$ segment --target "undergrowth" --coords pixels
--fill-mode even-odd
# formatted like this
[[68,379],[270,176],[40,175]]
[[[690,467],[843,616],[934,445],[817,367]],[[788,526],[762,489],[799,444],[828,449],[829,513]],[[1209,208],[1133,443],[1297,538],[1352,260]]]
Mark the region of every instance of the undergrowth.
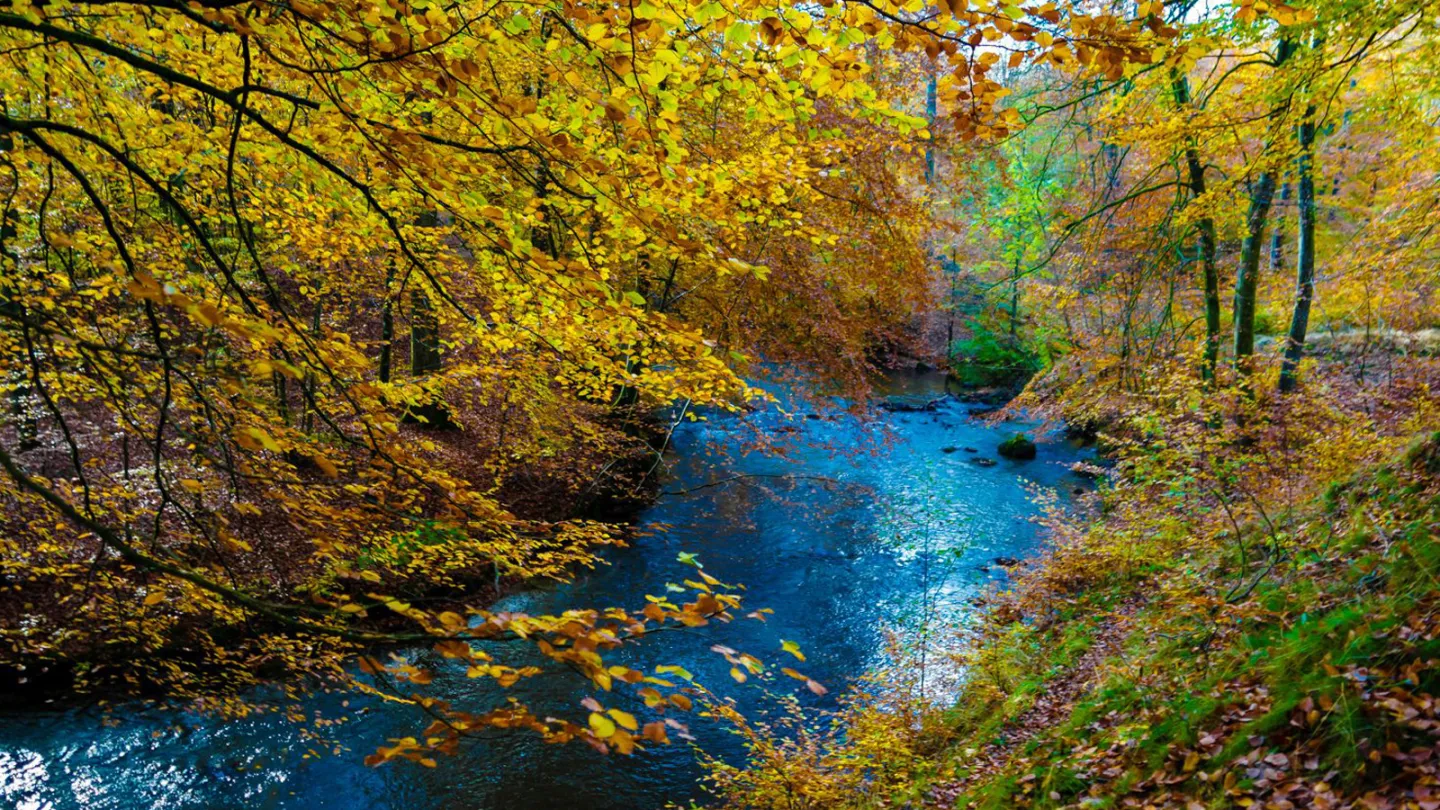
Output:
[[1257,807],[1440,807],[1440,710],[1432,696],[1440,690],[1440,432],[1434,432],[1434,405],[1419,400],[1406,418],[1381,426],[1315,396],[1304,404],[1259,402],[1240,419],[1221,419],[1181,407],[1150,407],[1106,439],[1120,463],[1089,516],[1051,515],[1051,552],[1021,575],[1013,591],[992,596],[981,624],[953,657],[966,671],[959,699],[935,706],[878,690],[845,706],[831,731],[791,749],[763,735],[752,735],[752,751],[765,769],[711,769],[721,795],[730,808],[772,808]]

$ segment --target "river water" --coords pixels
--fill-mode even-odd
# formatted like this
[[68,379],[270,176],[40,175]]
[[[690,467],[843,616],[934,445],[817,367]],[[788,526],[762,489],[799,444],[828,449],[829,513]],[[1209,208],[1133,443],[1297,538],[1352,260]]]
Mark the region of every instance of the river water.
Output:
[[[711,575],[746,586],[745,609],[773,608],[766,623],[749,620],[652,637],[616,659],[640,669],[675,663],[754,713],[774,707],[758,682],[736,685],[711,644],[725,644],[779,665],[793,665],[832,690],[823,698],[799,689],[803,704],[824,709],[850,681],[882,661],[885,629],[914,619],[921,592],[930,593],[951,619],[982,589],[1004,581],[995,557],[1026,557],[1037,544],[1035,486],[1052,489],[1064,499],[1087,484],[1067,469],[1088,454],[1057,435],[1042,436],[1036,461],[999,460],[995,448],[1008,433],[1031,425],[988,426],[968,417],[964,404],[945,399],[931,410],[889,412],[868,420],[842,414],[782,416],[774,410],[742,417],[719,416],[679,426],[673,437],[667,493],[642,515],[640,538],[609,556],[609,564],[567,585],[511,595],[496,608],[545,614],[571,607],[636,606],[694,573],[676,555],[694,552]],[[632,757],[602,756],[583,745],[548,746],[521,732],[476,742],[430,769],[403,762],[368,769],[360,760],[389,737],[414,735],[425,723],[409,708],[338,693],[305,698],[303,711],[323,719],[327,745],[308,738],[304,727],[273,712],[227,722],[175,710],[90,708],[0,715],[0,807],[39,810],[162,808],[325,808],[650,810],[702,798],[695,752],[683,743],[651,748]],[[579,701],[591,692],[574,677],[556,673],[524,681],[510,692],[537,710],[584,721]],[[488,679],[436,678],[441,693],[475,709],[496,698]],[[731,759],[740,755],[735,736],[695,719],[691,731],[705,749]],[[939,394],[936,378],[911,378],[896,388],[909,402],[924,403]],[[782,439],[791,449],[782,456],[750,450],[756,436]],[[802,665],[780,651],[780,639],[797,641],[808,657]],[[614,696],[603,696],[607,704],[645,713]],[[801,686],[782,677],[771,690]]]

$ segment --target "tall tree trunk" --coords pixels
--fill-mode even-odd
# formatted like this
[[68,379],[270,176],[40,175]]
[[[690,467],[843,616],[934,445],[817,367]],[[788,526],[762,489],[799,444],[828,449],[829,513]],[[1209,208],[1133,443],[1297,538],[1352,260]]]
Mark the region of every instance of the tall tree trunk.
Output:
[[1269,268],[1271,273],[1277,273],[1283,269],[1285,235],[1284,230],[1284,218],[1286,214],[1286,207],[1290,197],[1291,185],[1288,181],[1281,185],[1276,208],[1277,215],[1271,237],[1269,261]]
[[[20,451],[27,451],[38,447],[38,422],[29,407],[29,389],[24,372],[20,370],[29,359],[21,356],[12,370],[10,385],[11,408]],[[0,223],[0,254],[11,261],[14,267],[14,278],[18,279],[22,269],[21,255],[9,246],[17,238],[19,217],[16,211],[10,209],[5,211],[4,218]],[[15,294],[9,292],[12,282],[6,281],[0,288],[0,313],[11,320],[20,321],[26,317],[24,305]],[[13,149],[13,138],[8,132],[0,129],[0,154]],[[4,110],[5,96],[0,92],[0,110]]]
[[[1277,172],[1273,169],[1265,169],[1253,186],[1246,222],[1246,231],[1241,250],[1240,262],[1237,272],[1234,311],[1234,363],[1238,372],[1247,376],[1252,370],[1253,362],[1259,267],[1264,232],[1277,184]],[[1278,69],[1293,55],[1295,48],[1293,39],[1280,39],[1275,64]]]
[[[1214,382],[1220,343],[1221,306],[1216,258],[1216,232],[1213,218],[1207,215],[1196,220],[1197,238],[1197,258],[1201,266],[1203,280],[1206,330],[1204,354],[1201,371],[1204,381]],[[1205,170],[1193,138],[1186,143],[1185,156],[1189,186],[1193,198],[1200,198],[1206,191]],[[1178,71],[1172,71],[1172,90],[1178,107],[1183,111],[1191,103],[1188,77]]]
[[[428,376],[441,370],[443,361],[438,317],[428,298],[423,292],[417,290],[412,293],[410,347],[411,375],[418,377]],[[430,429],[443,430],[454,430],[458,428],[447,403],[438,390],[428,390],[427,400],[418,405],[408,408],[402,418],[406,421],[416,422]]]
[[394,261],[392,259],[387,266],[384,295],[381,311],[380,338],[381,344],[379,362],[379,382],[384,383],[390,382],[391,373],[394,333],[392,291],[394,281],[395,269]]
[[947,368],[953,366],[954,352],[954,338],[955,312],[957,305],[957,295],[958,263],[956,259],[956,249],[952,247],[950,261],[945,269],[949,282],[949,290],[946,307],[947,313],[947,329],[945,355]]
[[1009,334],[1013,345],[1018,347],[1018,320],[1019,316],[1018,312],[1020,292],[1018,287],[1021,276],[1021,269],[1023,252],[1018,250],[1012,273],[1012,291],[1009,309]]
[[927,185],[933,187],[935,180],[936,166],[934,146],[934,128],[936,123],[938,90],[937,85],[937,66],[932,59],[927,81],[926,100],[926,115],[931,134],[926,144],[925,161],[925,177]]
[[272,385],[279,417],[284,424],[289,425],[290,410],[289,405],[289,391],[286,376],[282,373],[276,370],[272,375]]
[[[317,387],[317,377],[313,371],[307,370],[304,379],[303,415],[301,428],[304,433],[309,434],[313,430]],[[317,297],[312,317],[311,331],[318,344],[320,337],[323,309],[323,302]]]
[[[1313,170],[1313,150],[1316,137],[1315,115],[1317,110],[1312,100],[1307,106],[1304,118],[1298,128],[1299,154],[1297,160],[1298,186],[1297,287],[1279,380],[1279,390],[1285,393],[1295,389],[1297,381],[1296,374],[1306,340],[1309,316],[1314,294],[1315,228],[1316,209]],[[1312,48],[1323,48],[1323,39],[1317,36],[1312,43]]]
[[1276,177],[1274,171],[1266,171],[1261,174],[1252,192],[1246,223],[1246,235],[1242,244],[1239,269],[1237,273],[1234,306],[1234,343],[1235,367],[1243,374],[1250,373],[1254,348],[1254,331],[1257,300],[1259,263],[1263,233],[1274,193]]

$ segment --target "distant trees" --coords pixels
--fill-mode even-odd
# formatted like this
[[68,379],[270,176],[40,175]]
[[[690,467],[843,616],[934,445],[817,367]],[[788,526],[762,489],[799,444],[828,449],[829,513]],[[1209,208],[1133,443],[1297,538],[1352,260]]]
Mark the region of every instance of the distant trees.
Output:
[[[1410,283],[1368,261],[1361,280],[1359,255],[1338,256],[1334,272],[1325,273],[1327,244],[1388,244],[1397,250],[1394,262],[1418,262],[1422,248],[1377,225],[1426,205],[1430,195],[1399,201],[1419,180],[1415,163],[1378,165],[1382,153],[1404,162],[1435,147],[1415,110],[1434,100],[1433,92],[1418,75],[1396,66],[1413,63],[1434,48],[1433,3],[1417,0],[1378,4],[1249,4],[1199,17],[1193,3],[1169,4],[1162,14],[1178,35],[1164,63],[1134,68],[1113,84],[1037,70],[1016,80],[1022,117],[1033,122],[1019,137],[1045,153],[1040,164],[1063,173],[1071,155],[1104,154],[1120,161],[1101,177],[1073,171],[1047,203],[1056,225],[1046,234],[1048,245],[1024,271],[1033,309],[1046,313],[1090,359],[1086,365],[1130,381],[1145,376],[1152,365],[1191,355],[1200,380],[1256,391],[1252,376],[1268,368],[1256,355],[1259,335],[1278,333],[1275,356],[1280,391],[1296,390],[1302,378],[1303,351],[1322,294],[1335,305],[1322,313],[1330,327],[1359,326],[1375,317],[1374,300]],[[1347,138],[1335,140],[1334,150],[1345,149],[1346,178],[1365,173],[1371,185],[1342,187],[1337,163],[1328,218],[1320,216],[1316,177],[1339,152],[1328,152],[1318,135],[1338,126],[1342,109]],[[1433,299],[1435,284],[1420,279],[1412,305],[1392,309],[1390,317],[1417,325],[1425,323],[1419,302]],[[1295,233],[1293,276],[1273,272],[1284,265],[1285,231]],[[1221,330],[1229,326],[1229,375],[1220,374]],[[1356,141],[1367,143],[1366,170],[1354,171]],[[1276,194],[1294,186],[1296,204],[1275,209]],[[1235,262],[1229,281],[1216,268],[1221,259]],[[1267,242],[1271,272],[1264,271]],[[1382,122],[1394,111],[1394,127]]]

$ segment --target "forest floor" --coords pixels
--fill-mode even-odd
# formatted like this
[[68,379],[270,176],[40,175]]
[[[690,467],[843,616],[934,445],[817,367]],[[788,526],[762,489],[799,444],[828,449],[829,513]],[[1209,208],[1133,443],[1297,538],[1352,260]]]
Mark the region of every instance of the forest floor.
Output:
[[[1440,808],[1440,531],[1440,432],[1433,420],[1435,360],[1381,357],[1364,371],[1348,338],[1328,343],[1327,390],[1341,393],[1347,407],[1396,433],[1430,422],[1399,455],[1353,467],[1344,477],[1296,479],[1292,505],[1245,506],[1233,533],[1206,534],[1200,512],[1216,508],[1199,501],[1154,502],[1141,520],[1122,507],[1102,514],[1087,533],[1072,535],[1023,573],[1014,592],[996,597],[970,657],[970,678],[959,701],[932,725],[908,805],[938,808],[1360,808]],[[858,806],[896,806],[895,798],[870,797]]]
[[[1024,685],[969,707],[950,730],[954,738],[938,756],[955,775],[930,786],[925,806],[940,808],[1095,807],[1440,808],[1440,630],[1440,432],[1417,445],[1400,461],[1360,475],[1336,488],[1307,537],[1271,576],[1243,599],[1210,604],[1181,588],[1175,569],[1092,584],[1072,600],[1025,654],[1002,650],[997,668],[1011,667]],[[1076,637],[1090,639],[1082,654],[1066,650]],[[1069,656],[1072,661],[1058,670],[1045,664]],[[1140,593],[1157,594],[1141,605]]]
[[1016,751],[1051,728],[1058,726],[1071,715],[1078,700],[1102,679],[1104,662],[1123,653],[1123,643],[1131,631],[1131,619],[1143,604],[1143,595],[1133,594],[1114,610],[1096,618],[1093,642],[1072,664],[1046,681],[1044,690],[1031,705],[1001,729],[976,753],[967,755],[968,772],[965,778],[944,783],[933,788],[929,797],[937,807],[948,807],[968,788],[1002,772]]

